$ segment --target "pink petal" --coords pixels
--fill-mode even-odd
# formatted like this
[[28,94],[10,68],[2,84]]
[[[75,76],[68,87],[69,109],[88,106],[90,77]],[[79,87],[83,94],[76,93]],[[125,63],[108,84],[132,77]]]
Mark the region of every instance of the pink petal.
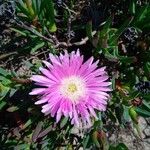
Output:
[[77,112],[75,106],[73,106],[73,118],[75,125],[77,125],[79,128],[79,120]]
[[35,105],[46,103],[47,102],[49,98],[42,98],[42,99],[34,103],[37,104]]
[[47,105],[42,106],[42,108],[41,112],[44,113],[45,113],[50,110],[50,104],[45,104]]
[[43,61],[43,63],[48,67],[46,68],[52,69],[53,68],[52,64],[46,61]]
[[57,124],[61,118],[62,114],[60,107],[59,110],[57,112],[56,119]]
[[50,71],[41,67],[38,69],[46,76],[50,79],[56,82],[57,82],[57,79],[52,75]]
[[[53,116],[57,113],[58,109],[61,109],[61,106],[62,100],[61,99],[57,99],[57,100],[53,106],[51,110],[51,115]],[[55,100],[54,99],[54,101],[55,101]],[[61,110],[61,111],[62,111],[63,110]]]
[[43,83],[53,83],[51,80],[43,76],[39,75],[33,75],[30,79],[36,82]]
[[104,105],[98,105],[98,109],[102,111],[106,111],[106,106]]
[[88,106],[88,108],[91,114],[97,119],[98,119],[98,118],[94,110],[91,106]]
[[29,93],[29,95],[34,95],[43,94],[45,92],[46,88],[35,88],[37,89],[33,89],[32,92]]
[[52,55],[50,52],[49,57],[52,63],[57,65],[61,65],[60,61],[58,57],[53,55],[53,53]]

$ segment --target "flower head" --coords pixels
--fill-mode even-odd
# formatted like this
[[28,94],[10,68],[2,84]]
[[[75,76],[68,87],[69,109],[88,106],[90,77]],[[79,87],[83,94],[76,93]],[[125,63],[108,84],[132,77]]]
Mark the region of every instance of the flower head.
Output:
[[42,75],[32,75],[31,80],[35,81],[37,85],[42,86],[41,88],[37,88],[32,91],[29,95],[40,95],[40,99],[34,104],[42,104],[42,112],[47,115],[50,114],[53,118],[55,115],[57,123],[61,118],[63,116],[71,118],[71,123],[79,126],[81,121],[91,126],[91,118],[97,118],[95,110],[102,111],[106,110],[107,101],[109,96],[106,92],[110,90],[109,86],[111,83],[107,81],[108,77],[105,71],[105,67],[99,68],[97,67],[98,61],[94,62],[92,57],[83,63],[83,56],[81,56],[79,51],[75,52],[73,51],[70,55],[66,50],[64,55],[61,53],[59,57],[51,54],[49,56],[50,62],[44,60],[43,62],[46,66],[46,68],[40,68]]

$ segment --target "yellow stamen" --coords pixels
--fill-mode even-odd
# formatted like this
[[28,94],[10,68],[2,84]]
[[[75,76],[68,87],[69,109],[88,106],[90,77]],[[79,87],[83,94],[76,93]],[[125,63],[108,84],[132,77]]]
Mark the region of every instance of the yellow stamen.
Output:
[[73,93],[77,91],[77,88],[75,84],[72,83],[68,85],[68,87],[67,91],[71,93]]

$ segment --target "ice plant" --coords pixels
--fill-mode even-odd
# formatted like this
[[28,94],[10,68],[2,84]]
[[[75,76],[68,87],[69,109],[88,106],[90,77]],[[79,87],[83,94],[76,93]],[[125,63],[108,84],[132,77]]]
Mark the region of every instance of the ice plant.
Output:
[[82,122],[88,124],[86,125],[91,125],[91,120],[93,117],[97,120],[97,116],[95,110],[101,111],[105,111],[109,95],[106,91],[111,91],[109,86],[111,83],[107,81],[108,77],[105,71],[105,67],[98,68],[98,61],[93,62],[93,56],[85,62],[83,62],[83,56],[81,56],[79,50],[77,52],[73,52],[69,54],[66,50],[64,55],[61,53],[59,57],[51,54],[49,56],[50,62],[44,60],[43,62],[46,66],[46,68],[40,68],[42,75],[32,75],[31,80],[35,81],[37,85],[42,86],[41,88],[37,88],[32,91],[29,95],[40,95],[40,99],[34,104],[42,104],[42,112],[46,114],[46,115],[50,114],[52,117],[56,117],[56,120],[58,123],[62,116],[68,117],[71,119],[71,123],[77,126]]

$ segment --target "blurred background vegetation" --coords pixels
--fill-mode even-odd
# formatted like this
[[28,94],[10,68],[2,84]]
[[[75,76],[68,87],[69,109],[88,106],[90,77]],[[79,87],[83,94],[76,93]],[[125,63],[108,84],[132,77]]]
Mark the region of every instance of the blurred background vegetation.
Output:
[[[17,150],[38,149],[46,150],[57,149],[76,150],[80,149],[127,150],[128,146],[121,141],[114,142],[109,139],[112,134],[116,134],[122,128],[127,128],[133,132],[135,137],[141,140],[143,138],[138,118],[142,117],[146,119],[150,117],[150,25],[150,0],[59,0],[2,0],[0,2],[0,138],[0,146],[2,150],[17,149]],[[42,60],[48,59],[48,53],[58,54],[66,49],[70,52],[79,48],[85,59],[85,60],[92,56],[100,60],[99,66],[105,66],[112,82],[112,86],[111,99],[108,105],[107,111],[103,113],[98,112],[99,120],[95,122],[93,126],[89,129],[77,129],[72,126],[68,118],[63,118],[59,124],[55,124],[55,119],[49,116],[45,117],[40,111],[40,107],[33,105],[37,97],[31,97],[28,94],[34,86],[29,79],[32,74],[40,73],[38,69],[42,64]]]

